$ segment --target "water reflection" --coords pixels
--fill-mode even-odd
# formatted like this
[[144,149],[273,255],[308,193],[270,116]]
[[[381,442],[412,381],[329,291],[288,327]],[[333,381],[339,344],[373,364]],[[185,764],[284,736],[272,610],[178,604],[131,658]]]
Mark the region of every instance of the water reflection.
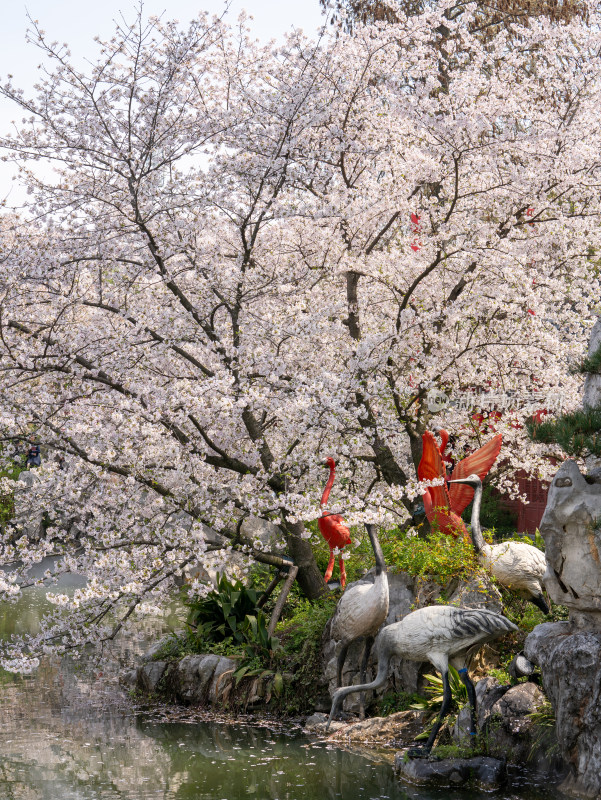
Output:
[[171,756],[173,784],[169,796],[181,800],[246,800],[250,797],[306,800],[344,798],[395,798],[406,797],[399,790],[389,765],[373,763],[337,749],[309,744],[305,737],[292,737],[246,727],[205,725],[201,727],[181,724],[163,725],[141,723],[141,729],[161,743]]

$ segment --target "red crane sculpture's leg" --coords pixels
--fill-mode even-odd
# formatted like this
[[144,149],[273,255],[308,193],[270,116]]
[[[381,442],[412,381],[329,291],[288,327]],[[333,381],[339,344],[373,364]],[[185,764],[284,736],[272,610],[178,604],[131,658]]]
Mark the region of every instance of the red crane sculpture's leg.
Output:
[[344,589],[346,582],[346,574],[344,560],[341,555],[339,558],[340,578],[341,588]]
[[326,571],[324,577],[324,581],[327,583],[330,579],[332,575],[335,560],[335,556],[332,548],[330,548],[330,557]]

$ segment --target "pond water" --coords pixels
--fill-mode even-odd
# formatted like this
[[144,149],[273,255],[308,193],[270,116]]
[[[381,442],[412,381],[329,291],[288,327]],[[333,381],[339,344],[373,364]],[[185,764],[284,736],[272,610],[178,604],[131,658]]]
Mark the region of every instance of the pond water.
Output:
[[[88,664],[87,668],[65,659],[45,661],[34,676],[20,677],[5,673],[0,675],[0,800],[241,800],[377,800],[480,800],[491,795],[475,793],[428,792],[401,785],[394,776],[388,755],[353,753],[307,738],[298,730],[201,720],[194,712],[169,708],[150,711],[133,707],[111,676]],[[12,630],[34,627],[39,616],[43,596],[33,591],[17,605],[0,610],[0,631],[5,635]],[[532,777],[524,775],[508,789],[494,795],[501,800],[548,800],[550,791],[534,790]]]

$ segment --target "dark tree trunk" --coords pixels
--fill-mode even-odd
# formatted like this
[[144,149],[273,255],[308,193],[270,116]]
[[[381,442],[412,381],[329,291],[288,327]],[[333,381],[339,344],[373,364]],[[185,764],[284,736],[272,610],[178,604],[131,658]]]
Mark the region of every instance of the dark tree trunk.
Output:
[[301,537],[306,531],[302,522],[290,523],[283,521],[283,527],[287,543],[287,549],[290,556],[299,569],[296,580],[304,595],[310,600],[314,600],[328,593],[328,588],[320,571],[317,566],[311,545],[307,539]]

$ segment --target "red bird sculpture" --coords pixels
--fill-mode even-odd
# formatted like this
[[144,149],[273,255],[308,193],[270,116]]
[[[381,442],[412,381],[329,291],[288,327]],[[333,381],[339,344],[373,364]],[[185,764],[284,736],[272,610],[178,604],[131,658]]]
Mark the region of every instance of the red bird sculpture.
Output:
[[[449,489],[446,484],[447,476],[443,457],[449,437],[447,432],[440,430],[442,443],[439,449],[433,434],[427,430],[422,436],[423,448],[422,456],[418,469],[419,481],[445,478],[445,483],[439,486],[430,486],[423,496],[425,512],[430,524],[435,524],[443,533],[456,537],[461,535],[468,540],[467,528],[460,515],[473,499],[474,492],[472,488],[463,484],[452,484]],[[475,472],[482,481],[496,460],[501,448],[502,438],[500,434],[456,464],[449,480],[459,480]]]
[[[330,557],[324,577],[326,583],[330,580],[333,571],[335,559],[334,549],[342,550],[351,540],[350,532],[345,525],[341,515],[324,512],[323,508],[327,503],[335,478],[335,461],[330,456],[325,462],[331,471],[321,499],[322,516],[318,520],[319,530],[330,547]],[[346,583],[346,575],[343,558],[339,554],[340,582],[343,589]]]

